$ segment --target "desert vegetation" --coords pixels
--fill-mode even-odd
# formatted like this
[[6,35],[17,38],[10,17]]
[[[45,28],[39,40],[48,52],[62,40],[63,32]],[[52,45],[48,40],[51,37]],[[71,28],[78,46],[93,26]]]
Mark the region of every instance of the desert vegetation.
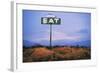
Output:
[[46,46],[45,47],[43,46],[37,46],[27,47],[23,47],[23,62],[34,62],[49,61],[55,61],[70,60],[79,60],[83,59],[81,60],[86,59],[90,59],[91,57],[91,52],[90,48],[84,47],[85,46],[80,46],[76,45],[78,46],[53,46],[51,50],[50,47]]

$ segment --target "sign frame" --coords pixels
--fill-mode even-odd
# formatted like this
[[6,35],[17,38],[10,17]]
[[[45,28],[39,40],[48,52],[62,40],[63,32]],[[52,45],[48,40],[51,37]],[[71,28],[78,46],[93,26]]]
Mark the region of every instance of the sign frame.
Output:
[[[57,18],[58,20],[55,20],[56,19],[56,17],[43,17],[41,18],[41,24],[60,25],[61,24],[61,19],[60,18]],[[47,19],[47,22],[43,22],[43,20],[45,18]],[[53,20],[53,23],[49,22],[50,19],[52,19]],[[59,20],[59,21],[58,21]]]

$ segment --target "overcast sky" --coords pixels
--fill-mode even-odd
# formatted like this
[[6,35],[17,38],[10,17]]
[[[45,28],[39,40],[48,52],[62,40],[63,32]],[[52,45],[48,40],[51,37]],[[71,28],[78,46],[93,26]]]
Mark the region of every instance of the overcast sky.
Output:
[[49,15],[47,14],[51,14],[59,18],[61,18],[61,24],[59,25],[53,25],[52,28],[53,29],[52,32],[53,32],[52,34],[52,38],[54,41],[59,40],[64,40],[68,41],[66,40],[75,41],[86,41],[92,39],[90,38],[91,28],[90,30],[91,24],[91,15],[90,13],[86,13],[70,12],[57,12],[47,11],[43,11],[27,10],[23,10],[23,39],[26,40],[33,42],[40,42],[44,40],[47,41],[45,40],[49,41],[50,39],[49,40],[50,32],[50,25],[42,24],[41,23],[41,17],[45,17]]

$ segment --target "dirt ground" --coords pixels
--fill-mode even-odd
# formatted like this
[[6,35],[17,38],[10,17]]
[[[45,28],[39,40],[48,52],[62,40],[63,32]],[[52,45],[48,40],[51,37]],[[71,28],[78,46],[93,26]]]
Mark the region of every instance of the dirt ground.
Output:
[[91,50],[88,48],[81,48],[67,47],[57,47],[50,49],[49,49],[45,47],[35,47],[37,48],[33,48],[23,49],[23,61],[24,63],[29,62],[34,62],[49,61],[60,61],[67,60],[65,61],[70,60],[77,60],[90,59],[91,57]]

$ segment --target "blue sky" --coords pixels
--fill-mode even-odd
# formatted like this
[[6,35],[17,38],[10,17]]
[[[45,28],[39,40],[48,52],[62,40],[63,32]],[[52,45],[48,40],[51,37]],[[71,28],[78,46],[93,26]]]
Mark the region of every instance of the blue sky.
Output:
[[63,40],[74,42],[81,41],[89,41],[90,43],[91,37],[90,39],[91,35],[91,15],[90,13],[86,13],[70,12],[58,12],[48,11],[44,11],[28,10],[23,10],[23,40],[31,41],[32,42],[36,42],[40,43],[44,41],[48,41],[50,40],[49,35],[50,37],[50,25],[42,24],[41,23],[41,17],[47,17],[49,13],[50,14],[51,14],[59,18],[61,18],[61,24],[59,25],[53,25],[52,28],[52,40],[55,41],[62,41],[60,40],[64,41]]

